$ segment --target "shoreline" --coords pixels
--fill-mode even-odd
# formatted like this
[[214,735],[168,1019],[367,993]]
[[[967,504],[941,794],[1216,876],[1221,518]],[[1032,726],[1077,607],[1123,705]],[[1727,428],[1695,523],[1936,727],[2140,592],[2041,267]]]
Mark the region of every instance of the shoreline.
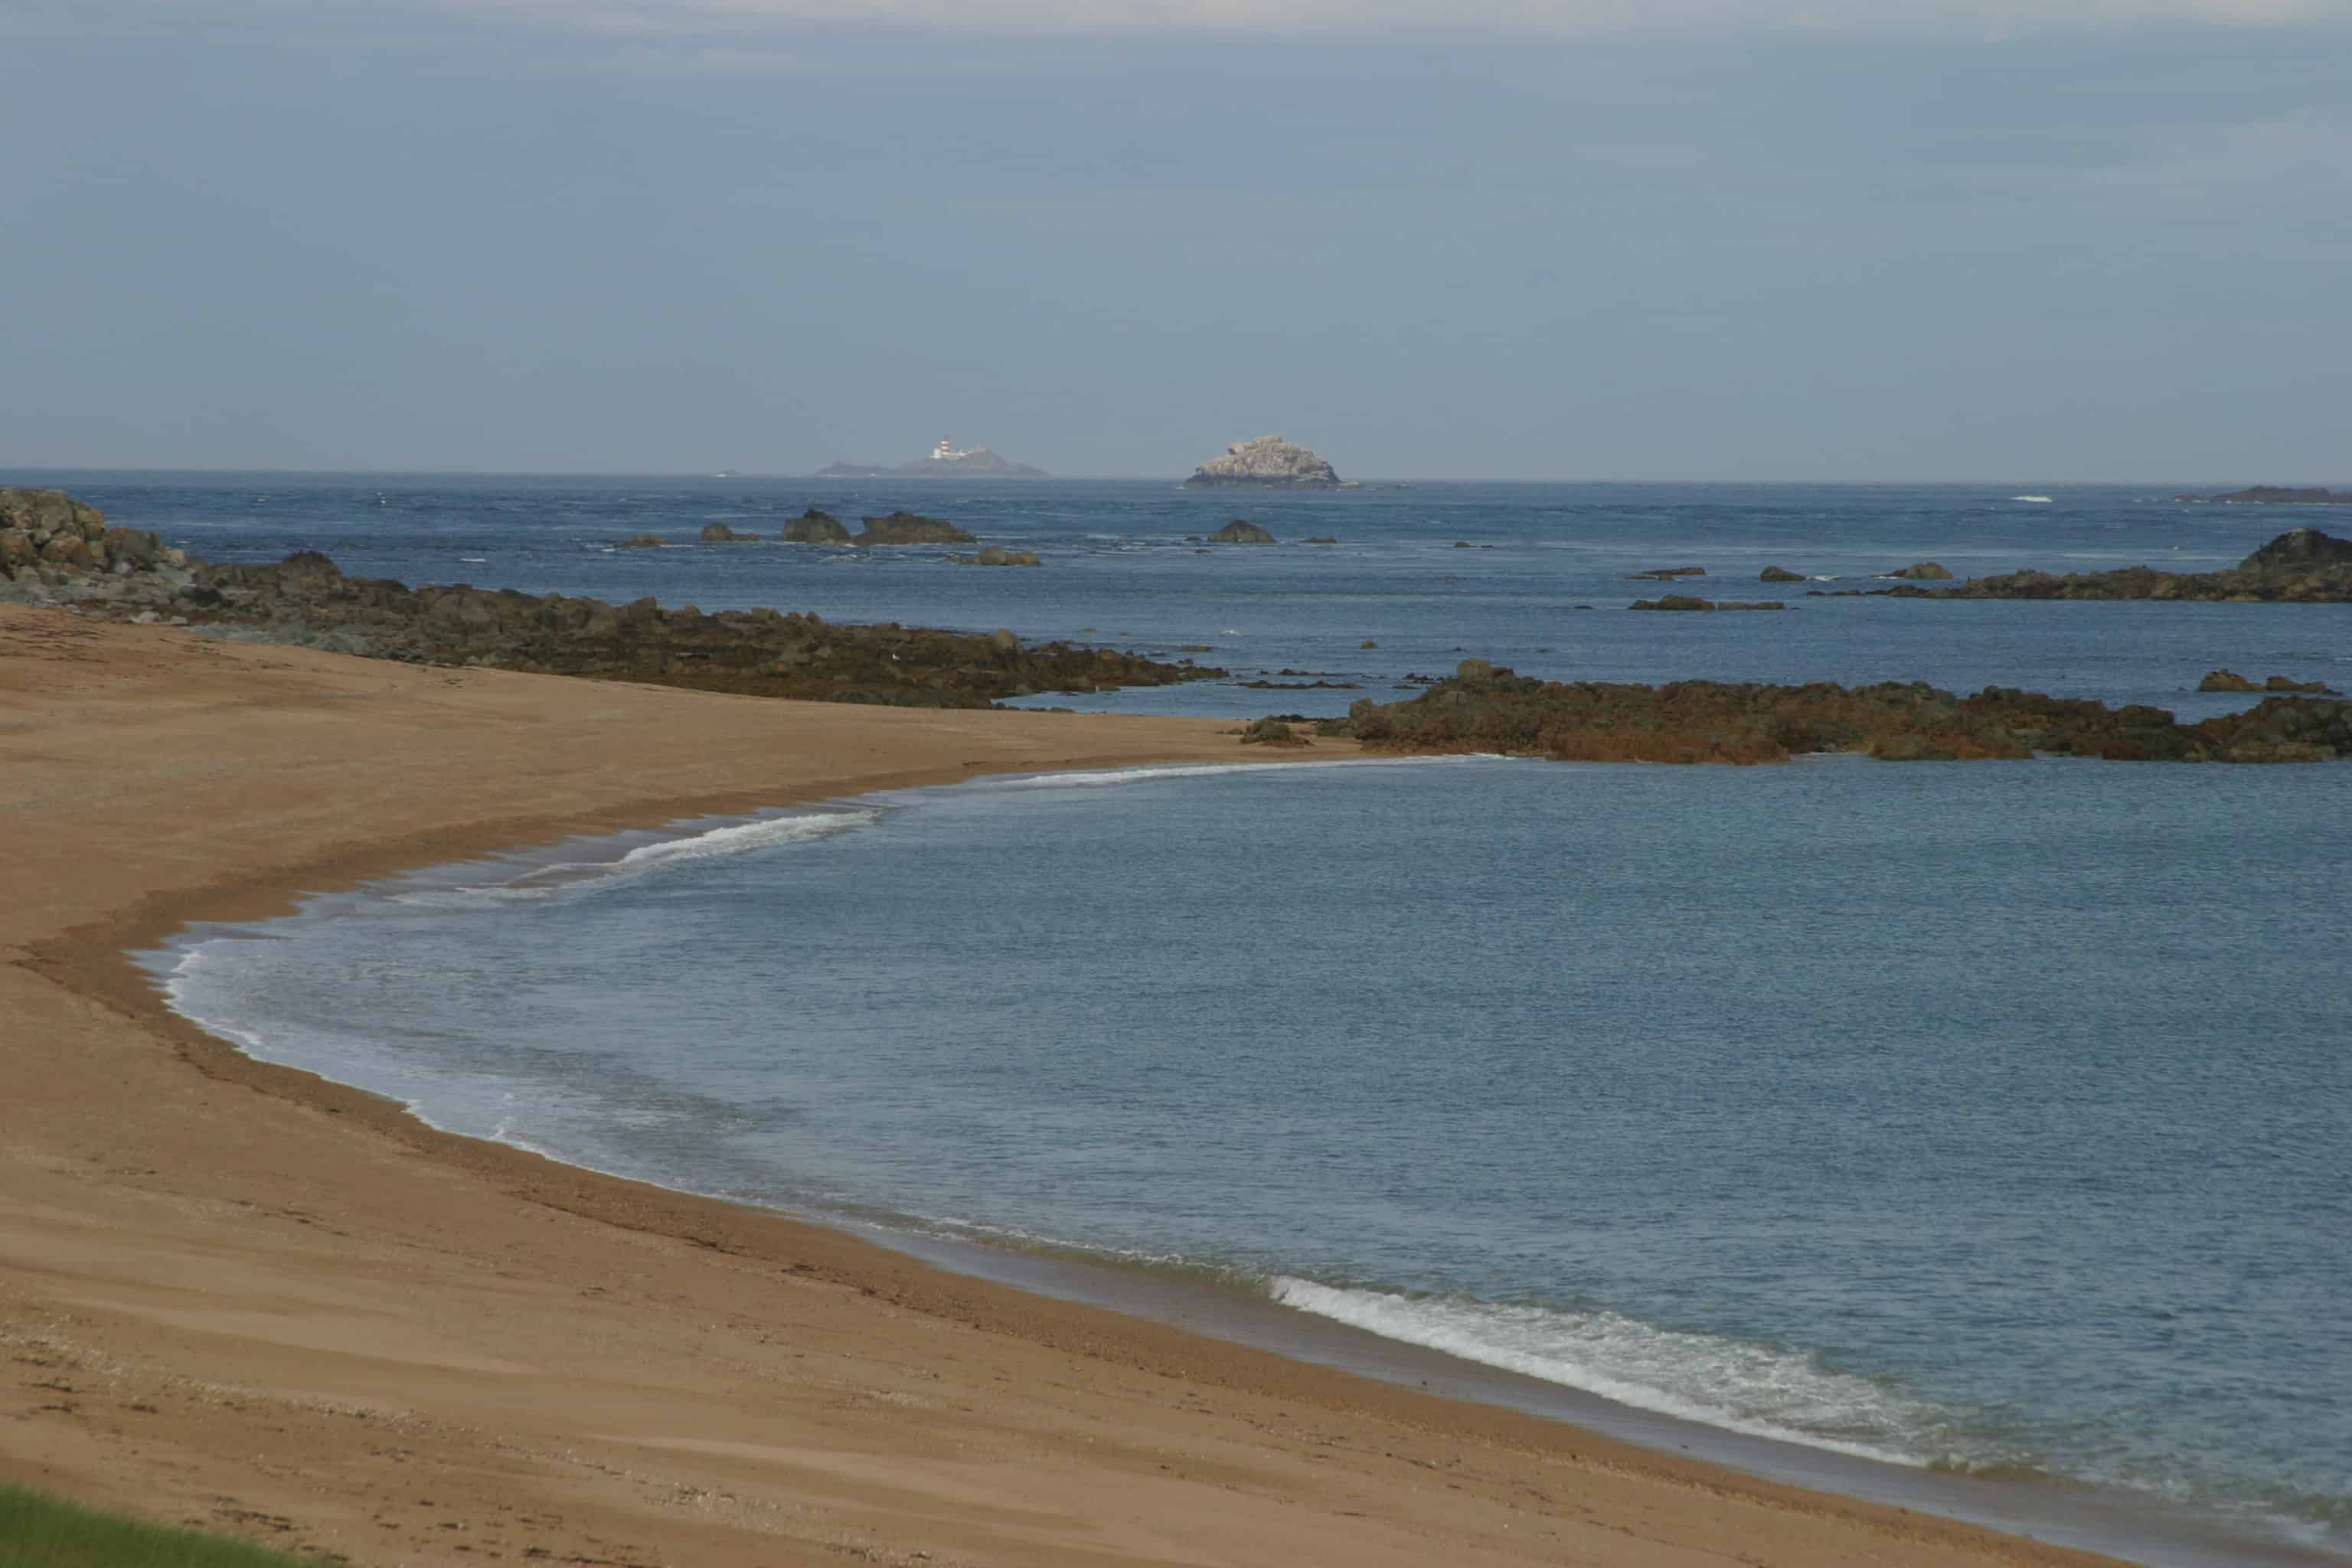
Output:
[[[34,884],[0,923],[2,995],[32,1026],[7,1047],[36,1124],[6,1132],[0,1341],[50,1401],[0,1432],[0,1474],[150,1514],[228,1523],[368,1560],[460,1561],[520,1549],[516,1499],[532,1501],[539,1552],[631,1562],[835,1561],[841,1547],[969,1561],[1555,1561],[1569,1545],[1603,1563],[1697,1563],[1733,1542],[1769,1562],[1920,1562],[2089,1563],[2106,1559],[1741,1474],[1501,1407],[1426,1394],[929,1267],[838,1230],[595,1173],[431,1129],[380,1097],[252,1058],[170,1011],[133,956],[186,923],[281,914],[306,894],[562,837],[1005,772],[1242,758],[1221,721],[842,710],[527,676],[419,668],[83,624],[59,614],[0,613],[0,648],[26,674],[49,639],[175,733],[108,812],[222,816],[176,831],[161,860],[71,830],[91,762],[122,750],[104,714],[68,734],[80,689],[26,695],[0,663],[12,772]],[[585,780],[511,735],[517,709],[583,718],[662,719],[681,732]],[[781,1305],[816,1326],[797,1342],[864,1394],[846,1407],[794,1382],[759,1331]],[[770,740],[824,731],[847,752],[766,784],[757,746],[716,760],[696,750],[748,727]],[[425,801],[364,744],[408,739],[419,714],[457,721],[422,763],[457,800]],[[531,1349],[564,1342],[626,1351],[584,1375],[628,1397],[569,1396],[576,1363],[534,1367]],[[293,1468],[223,1439],[299,1430],[306,1459]],[[268,699],[275,776],[229,713]],[[506,763],[520,750],[558,770],[521,810]],[[702,1384],[714,1354],[771,1392],[768,1403]],[[390,725],[349,725],[331,705],[353,698],[407,709]],[[156,653],[185,656],[206,689],[157,668]],[[706,787],[647,791],[658,763]],[[517,1291],[534,1299],[527,1324],[492,1309]],[[100,1413],[89,1387],[142,1392]],[[648,1500],[647,1467],[685,1476]],[[292,760],[326,754],[337,764],[315,777]],[[433,1452],[431,1491],[406,1468]],[[723,1351],[678,1349],[718,1332]]]

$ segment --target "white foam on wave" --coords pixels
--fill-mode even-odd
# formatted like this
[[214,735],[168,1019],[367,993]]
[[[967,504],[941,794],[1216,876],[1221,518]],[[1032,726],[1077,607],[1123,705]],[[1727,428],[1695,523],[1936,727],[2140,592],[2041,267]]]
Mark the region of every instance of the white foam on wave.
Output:
[[540,866],[507,881],[401,890],[389,894],[394,902],[415,907],[464,909],[481,907],[484,901],[544,899],[561,891],[635,876],[670,866],[812,842],[869,825],[882,816],[879,808],[851,808],[759,819],[640,846],[612,860],[560,862]]
[[1942,1420],[1935,1407],[1905,1398],[1871,1380],[1822,1368],[1803,1354],[1731,1339],[1667,1330],[1612,1312],[1570,1312],[1452,1298],[1423,1298],[1330,1286],[1302,1279],[1278,1276],[1270,1287],[1276,1302],[1388,1338],[1580,1390],[1633,1407],[1760,1437],[1797,1443],[1859,1458],[1919,1468],[1945,1455],[1924,1451]]
[[1032,775],[1003,780],[996,787],[1016,789],[1088,787],[1134,784],[1172,778],[1202,777],[1249,773],[1296,772],[1311,769],[1418,767],[1507,760],[1498,753],[1460,753],[1448,755],[1361,759],[1357,758],[1307,762],[1174,764],[1093,771],[1077,771]]

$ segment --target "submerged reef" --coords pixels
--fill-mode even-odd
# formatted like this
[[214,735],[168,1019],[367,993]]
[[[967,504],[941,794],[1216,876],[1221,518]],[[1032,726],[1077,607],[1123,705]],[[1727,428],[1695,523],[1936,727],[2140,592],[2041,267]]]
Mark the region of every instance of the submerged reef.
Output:
[[2041,752],[2131,761],[2287,763],[2330,761],[2352,756],[2352,703],[2274,696],[2246,711],[2181,725],[2169,711],[2145,706],[2120,707],[1995,687],[1966,698],[1917,682],[1845,687],[1827,682],[1796,686],[1687,681],[1661,686],[1544,681],[1471,658],[1452,678],[1409,700],[1384,704],[1360,699],[1342,721],[1326,721],[1322,733],[1352,735],[1369,750],[1399,752],[1495,752],[1563,761],[1762,764],[1811,752],[1861,752],[1885,761],[2021,760]]

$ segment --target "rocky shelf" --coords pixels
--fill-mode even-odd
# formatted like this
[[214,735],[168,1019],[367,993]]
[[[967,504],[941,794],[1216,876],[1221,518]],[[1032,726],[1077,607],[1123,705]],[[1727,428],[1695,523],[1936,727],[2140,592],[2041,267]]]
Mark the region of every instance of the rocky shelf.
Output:
[[1689,681],[1662,686],[1542,681],[1472,658],[1454,677],[1409,700],[1384,704],[1359,699],[1345,720],[1325,722],[1321,733],[1352,735],[1369,751],[1440,753],[1486,752],[1564,761],[1764,764],[1811,752],[1859,752],[1887,761],[2021,760],[2044,752],[2132,761],[2288,763],[2334,761],[2352,756],[2352,702],[2273,696],[2247,710],[2182,726],[2168,711],[2144,706],[2120,707],[1993,687],[1966,698],[1915,681],[1848,688],[1830,683],[1790,686]]
[[302,551],[276,564],[208,564],[161,545],[153,534],[109,527],[101,512],[57,491],[0,490],[0,601],[64,604],[128,618],[215,628],[222,634],[408,661],[477,665],[756,695],[923,707],[968,708],[1047,691],[1086,692],[1223,678],[1225,669],[1059,642],[1025,645],[1008,631],[976,634],[887,625],[829,625],[814,616],[760,609],[704,614],[691,605],[669,609],[646,597],[621,606],[589,598],[450,585],[411,588],[393,580],[348,578],[325,554]]
[[[2283,533],[2245,557],[2237,567],[2216,573],[2183,574],[2142,565],[2099,573],[2057,574],[2030,570],[1978,578],[1932,589],[1908,584],[1873,592],[1885,596],[1951,599],[2032,599],[2352,603],[2352,542],[2307,527]],[[1856,596],[1864,590],[1814,591],[1809,596]]]

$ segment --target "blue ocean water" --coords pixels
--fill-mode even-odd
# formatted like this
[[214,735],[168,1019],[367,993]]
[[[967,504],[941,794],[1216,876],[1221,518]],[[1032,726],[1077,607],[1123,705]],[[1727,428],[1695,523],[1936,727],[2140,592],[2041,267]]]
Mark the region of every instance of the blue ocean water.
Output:
[[[1828,757],[1763,770],[1563,765],[1493,759],[1050,776],[898,794],[417,874],[256,928],[196,930],[156,961],[181,1007],[257,1052],[405,1099],[436,1123],[663,1183],[905,1230],[1132,1263],[1706,1425],[1898,1465],[2048,1482],[2334,1560],[2352,1539],[2352,770],[2036,763],[1898,766]],[[1990,682],[2210,712],[2244,700],[2184,695],[2205,668],[2350,681],[2352,615],[2341,606],[1945,604],[1795,597],[1781,616],[1629,616],[1633,569],[1700,563],[1708,593],[1748,598],[1766,561],[1854,586],[1893,566],[2225,565],[2305,514],[2183,505],[2126,489],[1820,488],[1439,486],[1245,503],[1135,482],[975,492],[723,482],[162,480],[97,475],[73,489],[216,560],[322,547],[354,572],[1020,631],[1158,647],[1208,641],[1235,671],[1325,670],[1374,696],[1471,652],[1541,674],[1594,678],[1921,679],[1966,689]],[[1039,571],[976,571],[920,550],[874,559],[773,544],[609,554],[614,538],[719,521],[768,532],[812,501],[847,515],[909,504],[1048,558]],[[1355,691],[1254,691],[1224,683],[1086,699],[1086,705],[1218,713],[1339,710]],[[1186,539],[1235,514],[1342,543],[1195,551]]]

